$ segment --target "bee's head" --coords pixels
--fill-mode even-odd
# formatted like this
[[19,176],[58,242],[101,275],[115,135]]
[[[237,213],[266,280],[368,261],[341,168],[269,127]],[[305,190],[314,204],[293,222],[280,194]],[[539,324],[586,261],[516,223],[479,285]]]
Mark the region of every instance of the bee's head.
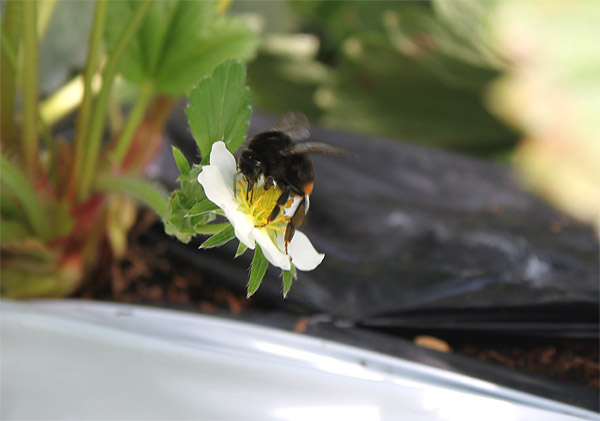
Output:
[[264,171],[263,165],[258,155],[255,151],[249,150],[245,150],[241,155],[239,161],[239,169],[246,177],[250,181],[256,181]]

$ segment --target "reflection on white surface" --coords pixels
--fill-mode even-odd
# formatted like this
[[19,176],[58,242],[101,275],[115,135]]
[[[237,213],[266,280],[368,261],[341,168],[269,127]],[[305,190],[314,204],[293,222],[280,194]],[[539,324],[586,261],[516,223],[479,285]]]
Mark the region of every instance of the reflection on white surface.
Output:
[[485,414],[485,421],[514,421],[520,419],[514,404],[507,402],[494,399],[474,399],[472,395],[448,392],[450,391],[438,388],[430,388],[424,392],[422,399],[423,407],[438,415],[440,421],[481,421],[482,414]]
[[57,420],[74,419],[97,420],[233,420],[256,421],[274,420],[423,421],[564,421],[599,420],[598,414],[497,386],[496,392],[477,387],[477,381],[457,374],[322,340],[215,318],[130,306],[126,307],[114,304],[59,302],[19,303],[0,300],[0,419]]
[[289,358],[293,360],[298,360],[311,363],[314,367],[327,372],[367,380],[380,381],[385,380],[383,376],[366,369],[356,363],[344,361],[334,358],[312,352],[286,346],[278,345],[273,343],[260,341],[253,341],[253,345],[258,349],[264,352]]
[[294,407],[277,409],[273,412],[273,416],[277,419],[288,421],[304,421],[308,420],[315,421],[330,421],[334,420],[355,421],[381,421],[378,407],[372,406],[316,406],[314,407]]

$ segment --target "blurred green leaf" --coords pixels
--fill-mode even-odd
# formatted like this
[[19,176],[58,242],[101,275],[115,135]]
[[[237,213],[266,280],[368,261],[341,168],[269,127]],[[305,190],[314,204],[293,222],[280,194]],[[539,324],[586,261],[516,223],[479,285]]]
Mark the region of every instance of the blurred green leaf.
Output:
[[258,289],[266,273],[268,266],[268,262],[263,253],[259,245],[256,243],[255,251],[253,259],[251,266],[251,271],[248,286],[247,293],[247,297],[252,296]]
[[28,226],[23,223],[23,221],[6,219],[7,218],[0,218],[0,244],[4,244],[9,243],[16,240],[22,240],[32,235],[32,233]]
[[135,198],[143,202],[155,211],[161,218],[165,218],[168,213],[168,206],[167,201],[161,191],[152,184],[145,180],[130,176],[117,176],[104,174],[96,178],[94,187],[96,191],[112,193],[118,193],[127,195]]
[[246,85],[246,72],[243,64],[235,60],[229,60],[216,68],[212,77],[208,77],[202,80],[198,86],[190,92],[190,104],[186,110],[191,131],[199,147],[204,163],[208,162],[211,148],[213,143],[220,140],[225,141],[229,150],[233,153],[245,140],[245,135],[249,126],[248,120],[252,111],[249,104],[251,95]]
[[331,75],[331,70],[325,65],[316,60],[316,53],[318,49],[318,39],[303,34],[295,36],[286,36],[270,35],[266,37],[262,47],[256,59],[248,65],[248,78],[252,85],[253,99],[253,105],[258,109],[275,113],[280,113],[291,110],[301,110],[311,120],[316,121],[323,114],[321,109],[314,102],[315,93],[319,87],[326,83]]
[[37,297],[63,297],[71,293],[78,286],[82,276],[82,268],[81,259],[77,258],[65,259],[56,248],[52,248],[34,239],[30,239],[30,241],[11,244],[3,244],[4,251],[9,250],[14,251],[3,256],[0,274],[2,281],[0,285],[0,293],[1,297],[19,299]]
[[32,185],[12,162],[2,155],[0,155],[0,160],[2,171],[0,171],[0,185],[11,194],[22,209],[27,223],[38,237],[44,240],[50,239],[51,235],[51,225],[45,212],[44,207]]
[[[346,54],[340,64],[332,83],[322,88],[315,96],[325,112],[323,122],[327,125],[365,133],[395,137],[427,144],[477,153],[494,153],[514,145],[517,137],[486,110],[481,90],[496,76],[497,72],[467,65],[441,54],[411,56],[402,54],[383,36],[372,34],[354,38],[349,42]],[[443,66],[461,66],[463,74],[472,76],[479,88],[431,71],[429,63],[436,59],[438,70]]]
[[207,240],[201,244],[200,248],[206,249],[220,246],[232,240],[235,236],[234,227],[228,223],[225,227]]
[[[217,65],[229,58],[247,59],[253,55],[257,42],[255,36],[248,26],[240,20],[219,15],[216,1],[159,0],[154,2],[135,39],[130,45],[120,67],[125,78],[137,84],[152,81],[156,90],[161,93],[175,96],[187,94],[192,87],[205,75],[210,74]],[[136,0],[110,1],[108,20],[111,24],[107,26],[106,37],[109,53],[119,33],[135,6]]]

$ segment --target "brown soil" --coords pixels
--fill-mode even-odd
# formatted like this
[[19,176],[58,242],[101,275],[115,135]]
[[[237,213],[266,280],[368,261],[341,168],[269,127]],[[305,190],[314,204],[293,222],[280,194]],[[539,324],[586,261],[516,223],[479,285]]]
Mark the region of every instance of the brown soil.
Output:
[[[110,271],[100,270],[93,281],[76,293],[79,298],[131,303],[149,304],[205,313],[227,313],[236,316],[251,308],[255,309],[255,304],[247,300],[244,295],[237,294],[207,278],[195,268],[175,262],[168,254],[164,246],[160,244],[144,244],[139,241],[139,235],[156,220],[151,213],[144,213],[131,234],[129,250],[121,261],[110,266]],[[504,365],[511,368],[594,389],[600,389],[599,343],[579,340],[509,344],[478,343],[474,341],[457,343],[449,340],[452,351],[482,360]],[[299,317],[299,323],[304,319]]]

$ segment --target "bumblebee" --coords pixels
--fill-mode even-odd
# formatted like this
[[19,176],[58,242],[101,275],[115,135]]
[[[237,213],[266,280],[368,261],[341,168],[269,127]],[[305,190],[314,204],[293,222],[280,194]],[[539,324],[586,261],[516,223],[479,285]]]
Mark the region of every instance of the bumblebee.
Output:
[[246,148],[241,154],[238,161],[238,169],[245,177],[248,183],[247,195],[251,196],[253,189],[260,177],[264,175],[264,188],[268,189],[274,186],[281,188],[282,192],[277,201],[267,220],[267,224],[274,220],[279,214],[292,195],[300,196],[301,200],[285,231],[285,249],[286,255],[288,246],[294,235],[296,228],[300,227],[304,221],[309,208],[309,197],[314,187],[314,168],[309,153],[344,154],[342,150],[326,144],[314,142],[295,143],[309,138],[310,134],[308,121],[305,115],[298,113],[287,113],[276,123],[272,130],[258,134],[251,138]]

